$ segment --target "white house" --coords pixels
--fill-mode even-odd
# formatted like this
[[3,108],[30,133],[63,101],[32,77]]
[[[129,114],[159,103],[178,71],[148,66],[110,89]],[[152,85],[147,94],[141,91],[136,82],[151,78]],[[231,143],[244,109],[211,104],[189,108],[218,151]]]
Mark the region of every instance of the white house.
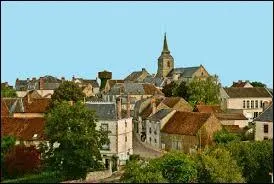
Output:
[[[98,119],[97,126],[98,129],[102,128],[109,131],[108,137],[110,141],[109,145],[104,145],[101,151],[102,158],[106,168],[110,167],[110,164],[124,165],[129,158],[129,155],[133,154],[132,135],[132,119],[130,116],[130,112],[129,107],[126,112],[122,111],[121,104],[121,98],[118,98],[117,104],[114,102],[86,102],[86,106],[90,109],[94,110]],[[112,157],[118,157],[117,162]]]
[[255,140],[262,140],[273,139],[273,105],[271,104],[264,112],[255,119],[254,118],[255,128]]

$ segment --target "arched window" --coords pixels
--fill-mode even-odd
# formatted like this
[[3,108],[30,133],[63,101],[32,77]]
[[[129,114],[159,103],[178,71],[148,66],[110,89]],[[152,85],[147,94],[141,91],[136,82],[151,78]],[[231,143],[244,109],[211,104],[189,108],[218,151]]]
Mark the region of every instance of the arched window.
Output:
[[170,67],[170,61],[167,61],[167,67]]

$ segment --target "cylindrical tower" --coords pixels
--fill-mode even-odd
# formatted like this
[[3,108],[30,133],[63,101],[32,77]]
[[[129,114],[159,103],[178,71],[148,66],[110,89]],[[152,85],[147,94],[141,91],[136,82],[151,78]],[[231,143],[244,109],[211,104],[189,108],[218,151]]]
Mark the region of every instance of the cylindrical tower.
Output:
[[108,80],[112,78],[112,72],[110,72],[105,70],[101,72],[98,72],[98,77],[99,77],[101,81],[100,90],[104,89],[107,81]]

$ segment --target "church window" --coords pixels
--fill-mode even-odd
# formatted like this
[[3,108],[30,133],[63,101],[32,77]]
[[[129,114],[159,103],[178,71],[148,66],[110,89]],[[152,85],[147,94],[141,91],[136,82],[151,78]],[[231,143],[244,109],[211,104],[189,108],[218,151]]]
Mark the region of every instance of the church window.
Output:
[[167,67],[170,67],[170,61],[167,61]]

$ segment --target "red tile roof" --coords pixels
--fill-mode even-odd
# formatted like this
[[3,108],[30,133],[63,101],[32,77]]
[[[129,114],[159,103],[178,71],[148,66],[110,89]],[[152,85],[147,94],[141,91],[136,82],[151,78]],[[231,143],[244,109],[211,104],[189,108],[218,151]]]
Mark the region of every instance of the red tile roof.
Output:
[[28,103],[27,97],[23,99],[24,107],[24,112],[27,113],[45,113],[47,108],[49,105],[51,99],[47,98],[33,99],[32,99],[31,103]]
[[217,113],[215,114],[218,119],[221,120],[249,120],[241,113]]
[[212,114],[211,113],[207,113],[189,112],[177,111],[168,121],[165,125],[161,131],[162,132],[171,134],[190,135],[196,135],[198,131],[206,122]]
[[211,113],[217,113],[222,112],[222,111],[219,105],[196,105],[194,109],[194,112],[198,112]]
[[4,100],[1,98],[1,117],[8,116],[9,115],[9,111],[7,106]]
[[[26,141],[31,140],[44,140],[45,136],[44,135],[45,119],[43,118],[21,118],[5,117],[1,117],[1,127],[2,125],[1,131],[1,135],[4,136],[10,135],[15,137],[20,140]],[[37,139],[33,139],[34,134],[37,134]]]

